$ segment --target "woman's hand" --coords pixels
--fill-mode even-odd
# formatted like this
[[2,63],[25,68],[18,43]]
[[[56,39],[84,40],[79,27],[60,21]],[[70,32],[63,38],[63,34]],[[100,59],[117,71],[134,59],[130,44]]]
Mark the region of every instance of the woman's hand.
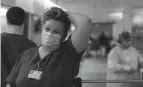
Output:
[[136,68],[131,68],[129,72],[129,74],[132,74],[138,71],[138,69]]
[[136,72],[137,70],[137,68],[133,68],[129,66],[125,65],[124,68],[124,70],[126,70],[128,74],[132,74]]

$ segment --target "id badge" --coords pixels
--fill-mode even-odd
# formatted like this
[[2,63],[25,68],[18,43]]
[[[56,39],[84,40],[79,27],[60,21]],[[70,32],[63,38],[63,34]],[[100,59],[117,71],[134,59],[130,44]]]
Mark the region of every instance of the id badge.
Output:
[[28,79],[29,78],[37,80],[40,80],[42,75],[42,71],[32,70],[31,69],[28,75]]

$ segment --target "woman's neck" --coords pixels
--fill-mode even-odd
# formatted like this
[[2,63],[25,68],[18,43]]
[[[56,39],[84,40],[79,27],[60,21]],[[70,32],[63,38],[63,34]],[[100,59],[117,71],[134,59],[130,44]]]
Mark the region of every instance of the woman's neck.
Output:
[[120,47],[124,50],[131,48],[129,47],[131,46],[126,47],[120,44]]
[[40,59],[43,60],[50,52],[46,50],[42,45],[41,48],[40,46],[38,50],[40,57]]
[[[50,48],[51,47],[48,48],[47,46],[43,46],[39,47],[39,52],[41,59],[43,59],[50,53],[56,50],[61,46],[59,45],[55,46],[53,46]],[[52,48],[52,49],[51,50],[51,48]]]

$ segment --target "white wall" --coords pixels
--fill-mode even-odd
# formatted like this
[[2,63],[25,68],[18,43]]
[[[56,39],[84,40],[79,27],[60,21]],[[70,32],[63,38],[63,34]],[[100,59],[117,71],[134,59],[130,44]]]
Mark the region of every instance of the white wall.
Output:
[[8,31],[6,18],[7,17],[1,16],[0,25],[1,23],[1,33],[6,32]]

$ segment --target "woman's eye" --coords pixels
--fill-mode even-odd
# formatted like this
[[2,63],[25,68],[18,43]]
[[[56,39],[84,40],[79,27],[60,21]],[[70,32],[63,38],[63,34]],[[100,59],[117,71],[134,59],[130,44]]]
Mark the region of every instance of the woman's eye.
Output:
[[56,31],[52,32],[55,34],[60,34],[60,32]]
[[50,31],[50,28],[45,28],[46,31]]

